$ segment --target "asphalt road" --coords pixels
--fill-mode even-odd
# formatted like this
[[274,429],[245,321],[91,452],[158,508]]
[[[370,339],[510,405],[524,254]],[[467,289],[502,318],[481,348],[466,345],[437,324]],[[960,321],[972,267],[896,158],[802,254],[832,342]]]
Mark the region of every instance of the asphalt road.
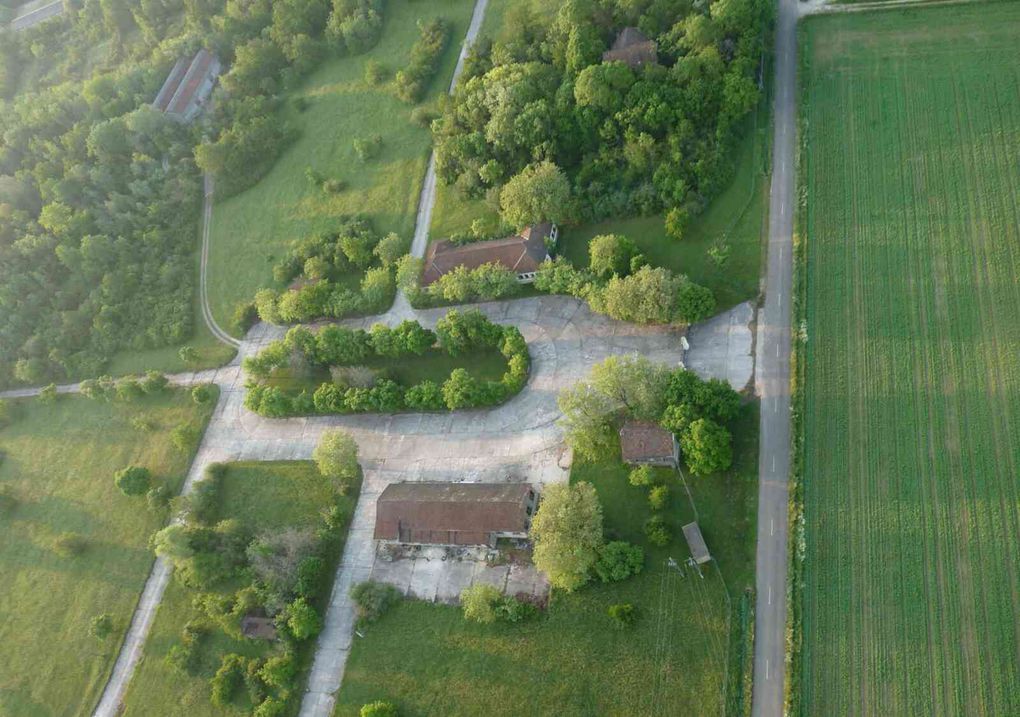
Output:
[[796,0],[780,0],[776,39],[773,163],[771,190],[765,307],[759,315],[759,332],[757,346],[757,387],[761,398],[758,526],[756,572],[756,616],[752,716],[757,717],[782,717],[784,704],[788,522],[788,479],[791,462],[790,381],[793,216],[796,197],[794,155],[796,136],[796,25],[799,11]]
[[57,15],[61,14],[63,10],[63,0],[55,0],[55,1],[31,11],[15,17],[11,22],[11,28],[14,30],[21,30],[35,25]]

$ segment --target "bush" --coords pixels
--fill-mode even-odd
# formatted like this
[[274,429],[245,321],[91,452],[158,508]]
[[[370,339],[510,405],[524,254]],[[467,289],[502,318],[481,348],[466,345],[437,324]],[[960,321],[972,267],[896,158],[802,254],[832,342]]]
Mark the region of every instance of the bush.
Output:
[[146,494],[146,502],[149,509],[154,512],[159,512],[166,508],[170,501],[170,494],[168,489],[163,485],[156,485],[148,490]]
[[221,708],[225,707],[233,700],[243,683],[247,660],[239,654],[228,654],[223,656],[220,667],[211,680],[211,699],[214,705]]
[[670,492],[668,486],[661,485],[655,486],[650,490],[648,499],[650,507],[653,511],[663,510],[669,502]]
[[611,582],[623,580],[642,571],[644,560],[644,552],[640,546],[621,541],[613,541],[606,544],[600,549],[598,557],[594,565],[594,570],[602,582]]
[[624,629],[633,625],[637,617],[635,607],[631,604],[616,604],[609,606],[607,612],[609,616],[613,621],[617,628]]
[[424,95],[429,83],[437,69],[439,61],[448,41],[450,29],[448,23],[441,17],[425,22],[418,21],[420,36],[412,48],[407,66],[396,73],[396,92],[398,97],[407,103],[417,103]]
[[347,433],[341,430],[330,430],[323,434],[313,452],[313,457],[321,474],[332,481],[336,488],[348,485],[358,476],[360,469],[358,462],[358,446],[352,437]]
[[68,532],[60,535],[54,540],[53,547],[58,554],[66,558],[71,558],[76,557],[84,553],[88,545],[86,539],[75,533]]
[[651,485],[653,481],[653,473],[651,467],[646,465],[642,465],[630,471],[628,478],[629,483],[633,486],[644,486]]
[[109,613],[104,613],[94,617],[90,622],[88,633],[100,641],[104,641],[113,632],[113,622],[112,617]]
[[173,429],[171,433],[171,441],[177,450],[187,453],[193,450],[196,446],[199,440],[199,432],[197,428],[190,424],[181,424]]
[[148,371],[141,383],[142,388],[145,393],[151,395],[160,393],[167,389],[169,381],[165,375],[157,371]]
[[345,190],[347,187],[347,183],[342,180],[333,178],[325,180],[322,184],[322,188],[325,193],[333,195],[338,194]]
[[359,713],[360,717],[398,717],[399,714],[397,708],[391,703],[383,701],[377,701],[363,705]]
[[191,395],[193,400],[196,404],[203,405],[209,402],[213,396],[213,389],[208,385],[203,384],[196,386],[192,389]]
[[293,681],[297,673],[297,666],[291,653],[270,657],[262,666],[259,673],[262,680],[271,687],[287,690],[293,686]]
[[649,542],[658,547],[663,547],[669,543],[672,537],[670,528],[663,517],[659,515],[653,515],[644,523],[644,531]]
[[309,604],[305,598],[301,597],[295,600],[285,608],[284,613],[287,627],[295,639],[304,640],[314,637],[321,631],[323,624],[322,618],[313,606]]
[[38,397],[41,403],[47,404],[51,404],[55,402],[58,396],[56,384],[50,383],[40,391]]
[[219,512],[219,503],[220,489],[225,469],[221,464],[211,464],[206,470],[202,479],[195,482],[191,492],[187,497],[188,507],[193,518],[200,523],[211,524],[216,518]]
[[390,71],[381,63],[373,59],[369,59],[365,64],[365,82],[370,85],[378,85],[387,79],[390,75]]
[[355,586],[350,593],[357,607],[357,614],[359,619],[365,622],[374,622],[394,606],[402,600],[402,595],[398,589],[391,585],[370,581],[366,581]]
[[521,622],[534,616],[537,612],[537,608],[531,603],[512,596],[508,596],[501,600],[497,607],[497,613],[500,619],[513,623]]
[[434,120],[440,115],[432,108],[424,106],[414,107],[411,113],[410,118],[411,122],[417,126],[428,129]]
[[178,352],[178,356],[182,362],[188,365],[191,365],[197,362],[199,357],[197,350],[193,347],[189,345],[185,345],[180,348]]
[[233,325],[238,332],[245,334],[253,327],[258,320],[258,311],[256,305],[252,300],[247,302],[239,302],[235,307],[232,319]]
[[498,609],[503,600],[502,592],[491,584],[475,583],[461,592],[460,599],[465,619],[483,624],[489,624],[495,622],[499,616]]
[[151,479],[151,474],[148,469],[140,466],[129,466],[122,469],[115,474],[115,483],[124,495],[129,496],[136,496],[145,494],[150,489]]
[[270,697],[261,702],[252,713],[252,717],[282,717],[286,712],[286,703],[275,698]]
[[366,138],[358,138],[354,140],[353,147],[356,155],[361,162],[365,162],[378,156],[381,150],[382,144],[382,139],[380,135],[376,134]]

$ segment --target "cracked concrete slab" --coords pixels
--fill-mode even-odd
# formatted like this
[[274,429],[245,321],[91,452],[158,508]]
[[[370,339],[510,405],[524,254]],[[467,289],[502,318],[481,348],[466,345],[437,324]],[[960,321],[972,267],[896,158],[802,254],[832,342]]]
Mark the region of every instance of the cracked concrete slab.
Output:
[[755,310],[751,302],[744,302],[730,310],[691,327],[687,336],[690,347],[684,358],[685,366],[704,378],[716,378],[726,380],[736,390],[740,391],[746,388],[753,379],[754,365],[752,324],[755,318]]

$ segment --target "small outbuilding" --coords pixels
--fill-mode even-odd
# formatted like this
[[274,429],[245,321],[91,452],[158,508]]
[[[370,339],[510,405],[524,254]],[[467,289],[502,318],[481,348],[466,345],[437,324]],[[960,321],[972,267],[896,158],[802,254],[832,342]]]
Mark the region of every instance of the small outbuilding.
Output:
[[157,95],[152,106],[178,121],[186,123],[191,122],[199,113],[208,99],[222,68],[219,59],[209,51],[202,49],[190,58],[182,58],[177,61]]
[[434,241],[426,252],[422,283],[423,287],[432,284],[445,274],[460,266],[472,269],[492,263],[505,267],[516,274],[519,283],[532,283],[541,264],[550,258],[550,248],[554,246],[558,238],[558,226],[552,223],[543,223],[527,227],[516,235],[499,239],[480,241],[459,245],[447,240]]
[[436,545],[483,545],[494,546],[499,538],[523,539],[527,537],[538,496],[528,483],[489,484],[468,483],[404,482],[388,485],[377,499],[374,539],[405,544]]
[[682,527],[683,532],[691,553],[692,558],[696,564],[700,565],[708,562],[712,559],[697,522],[692,522]]
[[250,614],[243,617],[241,621],[241,630],[244,637],[251,639],[256,639],[272,641],[277,639],[277,630],[273,620],[263,614]]
[[637,69],[646,64],[657,64],[657,45],[655,41],[646,37],[637,27],[625,27],[618,35],[611,48],[603,53],[603,62],[621,61],[633,69]]
[[676,468],[679,464],[679,445],[673,433],[650,421],[629,420],[623,425],[619,432],[622,461],[632,465],[646,465],[670,467]]

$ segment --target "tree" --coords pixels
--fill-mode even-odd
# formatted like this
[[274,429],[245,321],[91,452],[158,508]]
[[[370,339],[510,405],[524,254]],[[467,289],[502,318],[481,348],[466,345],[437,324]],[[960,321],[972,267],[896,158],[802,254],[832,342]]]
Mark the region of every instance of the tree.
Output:
[[638,251],[637,246],[627,238],[621,235],[609,234],[593,237],[589,243],[589,270],[603,277],[614,275],[625,276],[630,272],[632,258],[636,256]]
[[185,345],[180,348],[178,354],[181,361],[188,365],[191,365],[197,362],[199,357],[197,351],[193,346]]
[[374,255],[379,259],[383,266],[388,267],[395,264],[400,257],[406,254],[409,248],[409,243],[394,232],[391,232],[380,240],[373,250]]
[[497,608],[503,597],[501,591],[493,585],[482,583],[475,583],[462,591],[460,597],[465,619],[471,621],[486,624],[494,623],[498,618]]
[[675,311],[676,319],[688,323],[694,323],[709,318],[716,309],[716,300],[711,290],[688,280],[684,280],[679,287],[676,298]]
[[358,447],[352,436],[341,430],[331,430],[323,433],[318,444],[313,452],[313,457],[321,474],[331,480],[336,485],[345,486],[359,476]]
[[191,394],[193,400],[196,404],[203,405],[207,404],[212,398],[213,392],[209,385],[204,384],[193,387]]
[[669,381],[669,370],[665,365],[653,362],[643,356],[636,354],[612,356],[593,366],[589,374],[588,381],[595,389],[626,410],[629,415],[637,419],[655,420],[663,413],[665,394]]
[[680,437],[680,444],[685,461],[692,472],[698,475],[707,475],[728,469],[732,463],[732,437],[726,429],[710,419],[702,418],[691,423]]
[[641,547],[622,541],[613,541],[605,544],[599,551],[598,557],[594,565],[595,574],[604,582],[620,581],[641,571],[644,561],[644,552]]
[[137,496],[145,494],[150,489],[151,479],[151,474],[148,469],[140,466],[129,466],[122,469],[115,474],[115,483],[124,495],[129,496]]
[[41,403],[50,404],[55,402],[58,394],[56,384],[52,383],[40,390],[38,397]]
[[451,411],[463,408],[469,408],[477,405],[479,397],[479,386],[477,380],[473,377],[463,368],[456,368],[451,373],[449,377],[442,386],[442,392],[445,404]]
[[602,510],[595,489],[590,483],[582,482],[572,485],[552,485],[546,488],[533,520],[530,533],[534,543],[534,564],[547,574],[552,586],[570,592],[586,583],[602,546]]
[[322,628],[322,618],[315,609],[309,604],[305,598],[301,597],[295,600],[286,607],[284,611],[287,626],[294,637],[298,640],[304,640],[318,635]]
[[109,613],[104,613],[91,618],[89,629],[89,634],[99,640],[104,641],[113,632],[113,622],[112,617]]
[[506,223],[519,229],[526,226],[547,221],[558,223],[562,223],[571,217],[571,193],[569,180],[561,169],[551,162],[545,161],[524,168],[520,173],[514,176],[505,184],[500,193],[501,216]]
[[560,392],[557,402],[563,416],[559,424],[565,429],[565,440],[577,454],[592,460],[609,457],[618,444],[614,427],[612,422],[618,408],[607,396],[585,382],[581,382]]
[[676,298],[683,282],[682,278],[674,276],[667,269],[644,266],[632,275],[623,278],[616,276],[612,277],[601,293],[592,297],[593,308],[619,320],[637,323],[669,323],[676,318]]
[[686,208],[674,207],[667,212],[665,219],[665,230],[668,236],[678,241],[684,237],[687,226],[689,222],[689,213]]
[[398,710],[392,703],[381,701],[377,701],[363,705],[360,711],[360,717],[398,717]]
[[268,658],[259,671],[259,675],[266,684],[272,687],[285,689],[290,686],[298,670],[291,653],[286,653]]
[[357,607],[358,619],[366,622],[373,622],[398,603],[402,598],[400,591],[392,585],[375,582],[370,580],[357,584],[351,591],[351,597]]

